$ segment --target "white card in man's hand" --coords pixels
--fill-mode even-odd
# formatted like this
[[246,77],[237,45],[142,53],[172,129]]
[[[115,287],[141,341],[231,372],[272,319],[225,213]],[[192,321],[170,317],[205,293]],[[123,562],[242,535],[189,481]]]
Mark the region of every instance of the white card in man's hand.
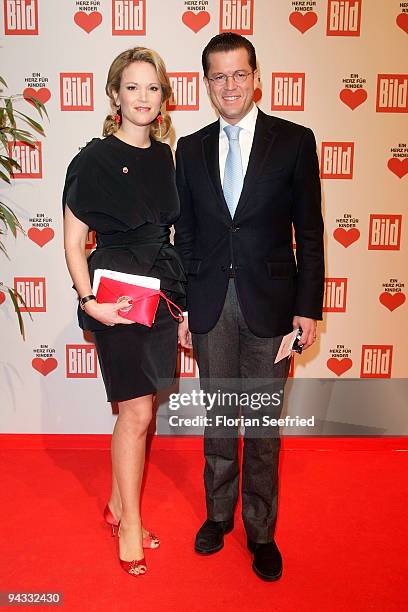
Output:
[[299,331],[298,327],[291,332],[283,337],[274,363],[275,364],[281,361],[281,360],[290,356],[294,342]]

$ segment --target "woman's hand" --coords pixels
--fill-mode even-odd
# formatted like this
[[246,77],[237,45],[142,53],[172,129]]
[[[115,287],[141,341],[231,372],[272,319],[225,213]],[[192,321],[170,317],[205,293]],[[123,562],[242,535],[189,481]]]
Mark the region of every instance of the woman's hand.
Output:
[[125,325],[133,324],[134,322],[119,315],[119,310],[132,307],[132,303],[127,301],[123,301],[119,303],[99,303],[95,300],[90,300],[84,304],[84,309],[87,314],[101,323],[108,326],[113,326],[117,324],[127,324]]

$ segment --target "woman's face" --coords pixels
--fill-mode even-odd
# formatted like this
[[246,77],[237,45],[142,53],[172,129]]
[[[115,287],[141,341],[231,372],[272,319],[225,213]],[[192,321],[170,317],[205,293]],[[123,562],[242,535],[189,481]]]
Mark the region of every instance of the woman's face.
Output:
[[123,72],[119,92],[113,92],[115,103],[120,105],[122,116],[122,127],[126,129],[127,123],[143,127],[151,124],[157,116],[160,110],[162,99],[162,92],[156,69],[153,65],[147,62],[132,62]]

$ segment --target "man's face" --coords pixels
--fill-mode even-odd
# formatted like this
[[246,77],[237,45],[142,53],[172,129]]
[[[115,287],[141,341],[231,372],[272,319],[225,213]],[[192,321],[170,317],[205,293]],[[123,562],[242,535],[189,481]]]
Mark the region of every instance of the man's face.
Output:
[[[209,62],[208,77],[204,77],[207,92],[213,104],[223,118],[229,123],[233,125],[239,122],[249,111],[252,107],[253,103],[254,92],[259,83],[258,78],[258,71],[253,72],[248,59],[248,51],[244,48],[239,48],[231,51],[210,53],[208,58]],[[237,84],[233,78],[228,78],[224,84],[211,80],[219,75],[223,74],[229,77],[238,72],[249,73],[245,81]]]

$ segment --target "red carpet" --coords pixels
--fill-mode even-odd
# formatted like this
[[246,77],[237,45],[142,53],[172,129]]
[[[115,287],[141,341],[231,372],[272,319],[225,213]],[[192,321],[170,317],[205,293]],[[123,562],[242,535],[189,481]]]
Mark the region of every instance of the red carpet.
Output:
[[324,611],[401,611],[407,609],[408,532],[407,509],[408,452],[392,448],[407,449],[404,440],[400,446],[382,441],[366,440],[369,450],[360,450],[347,440],[334,444],[316,441],[314,448],[327,448],[322,453],[312,449],[310,440],[301,447],[286,439],[282,454],[280,513],[276,538],[284,556],[284,572],[281,580],[271,584],[262,582],[252,572],[239,510],[236,515],[236,528],[225,540],[225,549],[212,557],[200,557],[193,552],[194,535],[204,517],[202,482],[203,460],[196,442],[181,441],[173,443],[173,450],[163,449],[172,442],[155,442],[150,456],[143,508],[146,525],[160,535],[162,545],[157,551],[147,551],[148,572],[144,577],[130,578],[120,569],[116,556],[116,541],[102,522],[101,513],[109,491],[110,458],[107,450],[61,450],[5,448],[7,436],[1,438],[2,542],[0,591],[63,591],[65,611],[183,611],[207,610],[217,612],[249,610],[281,612]]

